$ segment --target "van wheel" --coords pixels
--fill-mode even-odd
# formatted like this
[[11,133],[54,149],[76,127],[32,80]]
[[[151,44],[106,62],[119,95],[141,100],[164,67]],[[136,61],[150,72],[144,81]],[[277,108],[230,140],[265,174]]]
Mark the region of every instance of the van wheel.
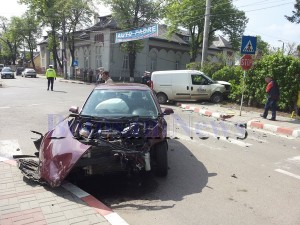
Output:
[[158,92],[157,97],[159,104],[165,104],[166,103],[168,99],[166,95],[163,93],[159,93]]
[[211,101],[214,103],[219,103],[223,101],[223,95],[220,93],[214,93],[211,97]]

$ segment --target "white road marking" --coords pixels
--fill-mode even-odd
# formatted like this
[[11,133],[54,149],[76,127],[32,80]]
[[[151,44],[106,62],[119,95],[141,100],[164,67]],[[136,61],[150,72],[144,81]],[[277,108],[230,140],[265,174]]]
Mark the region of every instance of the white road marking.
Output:
[[287,161],[297,162],[295,163],[300,163],[300,156],[294,156],[296,157],[288,158]]
[[171,139],[175,137],[177,137],[181,139],[182,140],[195,142],[193,141],[199,141],[201,140],[197,138],[206,137],[212,137],[219,140],[223,141],[227,143],[234,144],[243,147],[248,147],[252,145],[252,144],[239,140],[238,140],[231,138],[227,138],[224,136],[219,136],[219,137],[214,133],[209,132],[207,131],[199,130],[195,128],[191,127],[188,128],[192,130],[197,133],[195,134],[192,133],[194,132],[190,132],[191,137],[193,137],[193,139],[190,138],[189,135],[181,135],[176,132],[169,131],[168,133],[170,134],[169,136]]
[[27,105],[30,106],[38,106],[43,104],[29,104],[31,105]]
[[281,173],[295,178],[300,180],[300,176],[289,172],[284,170],[278,169],[277,169],[274,171]]
[[20,146],[18,142],[18,140],[13,139],[11,140],[0,140],[0,157],[11,159],[13,159],[13,155],[22,155],[22,150],[21,152]]
[[8,106],[4,106],[6,107],[0,107],[0,109],[7,109],[12,108]]

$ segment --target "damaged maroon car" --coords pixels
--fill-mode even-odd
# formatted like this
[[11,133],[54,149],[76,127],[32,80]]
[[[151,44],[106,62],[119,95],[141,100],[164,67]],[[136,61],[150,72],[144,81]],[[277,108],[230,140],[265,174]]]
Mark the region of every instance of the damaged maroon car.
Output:
[[62,182],[67,176],[75,178],[102,174],[123,172],[132,173],[143,171],[152,171],[159,176],[166,176],[168,172],[168,167],[167,152],[168,148],[167,137],[167,124],[163,116],[173,113],[172,109],[166,107],[163,112],[154,94],[147,86],[138,84],[104,84],[98,86],[92,91],[81,110],[77,107],[70,107],[70,116],[44,135],[36,132],[42,136],[34,142],[38,150],[36,154],[38,159],[19,158],[19,168],[26,177],[41,182],[45,182],[54,187],[60,186]]

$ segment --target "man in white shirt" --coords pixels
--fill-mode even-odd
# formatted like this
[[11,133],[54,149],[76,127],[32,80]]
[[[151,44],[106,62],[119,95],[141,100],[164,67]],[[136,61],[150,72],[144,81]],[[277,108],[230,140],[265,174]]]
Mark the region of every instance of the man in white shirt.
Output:
[[102,74],[102,78],[105,82],[106,83],[113,83],[113,81],[109,76],[109,72],[108,71],[104,71]]

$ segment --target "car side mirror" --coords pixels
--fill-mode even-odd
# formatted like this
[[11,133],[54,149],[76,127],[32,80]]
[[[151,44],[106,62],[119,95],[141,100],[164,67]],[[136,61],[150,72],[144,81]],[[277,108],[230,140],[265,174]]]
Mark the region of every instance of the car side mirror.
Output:
[[165,108],[163,112],[164,115],[169,115],[174,113],[173,109],[169,108]]
[[79,107],[75,106],[73,106],[69,108],[69,112],[76,114],[80,113],[79,112]]

